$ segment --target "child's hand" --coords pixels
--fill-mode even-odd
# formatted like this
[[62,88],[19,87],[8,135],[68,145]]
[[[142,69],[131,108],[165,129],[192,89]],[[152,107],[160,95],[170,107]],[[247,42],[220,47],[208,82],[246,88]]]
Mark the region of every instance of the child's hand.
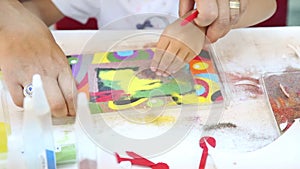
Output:
[[[151,64],[151,70],[155,72],[158,75],[168,76],[173,73],[175,73],[182,68],[185,64],[190,62],[195,56],[199,54],[202,49],[205,39],[205,28],[198,27],[192,22],[182,26],[181,24],[184,19],[179,19],[167,27],[162,34],[157,45],[154,57]],[[190,14],[189,12],[184,18]]]

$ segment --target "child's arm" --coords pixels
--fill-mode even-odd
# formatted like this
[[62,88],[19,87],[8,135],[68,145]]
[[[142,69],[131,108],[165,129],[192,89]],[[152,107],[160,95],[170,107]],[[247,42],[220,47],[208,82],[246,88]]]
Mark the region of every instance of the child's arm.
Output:
[[43,20],[46,25],[49,26],[55,23],[64,17],[64,14],[55,6],[51,0],[21,0],[21,1],[25,8],[26,8],[42,20]]
[[[151,70],[156,72],[158,75],[162,75],[166,76],[176,72],[184,65],[189,62],[198,54],[199,54],[203,46],[205,39],[207,39],[214,42],[219,38],[224,36],[230,29],[235,28],[246,27],[260,22],[270,17],[274,13],[276,8],[276,4],[275,0],[266,0],[262,1],[258,0],[241,0],[241,12],[239,15],[238,20],[235,25],[230,25],[230,19],[229,9],[226,9],[227,13],[221,12],[219,13],[227,16],[218,16],[214,22],[210,25],[203,27],[199,26],[197,21],[192,22],[185,26],[180,26],[181,18],[176,21],[167,27],[162,34],[159,41],[157,45],[157,49],[151,64]],[[182,17],[183,19],[190,14],[191,12]],[[228,18],[225,20],[221,18],[227,17]],[[194,30],[198,27],[198,31]],[[219,7],[221,11],[224,10]]]

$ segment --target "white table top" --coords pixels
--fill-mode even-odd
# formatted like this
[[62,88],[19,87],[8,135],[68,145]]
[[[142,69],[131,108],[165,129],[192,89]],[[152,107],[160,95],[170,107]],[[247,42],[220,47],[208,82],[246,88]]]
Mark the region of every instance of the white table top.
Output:
[[[248,28],[232,30],[229,34],[214,44],[214,48],[220,60],[224,72],[245,77],[249,77],[257,79],[265,72],[274,72],[283,71],[289,68],[300,69],[300,58],[292,48],[300,48],[300,27],[277,27],[273,28]],[[249,97],[244,91],[239,92],[231,92],[230,98],[232,101],[219,120],[220,122],[233,124],[237,126],[236,128],[225,127],[214,130],[210,132],[217,140],[217,148],[221,150],[232,152],[245,152],[257,150],[273,142],[279,135],[272,115],[267,105],[263,94],[259,95],[254,98]],[[105,51],[111,47],[120,37],[125,37],[129,35],[136,34],[136,32],[112,32],[80,31],[52,31],[57,42],[66,54],[83,53],[97,51]],[[154,161],[161,161],[162,159],[169,164],[171,168],[184,168],[188,164],[190,168],[197,168],[199,164],[199,160],[195,161],[194,159],[200,159],[201,149],[191,149],[190,145],[199,141],[202,130],[201,125],[202,121],[199,125],[195,125],[190,134],[177,146],[167,153],[150,159]],[[113,155],[108,154],[103,151],[100,154],[100,168],[114,168],[115,159]],[[142,36],[137,36],[138,42],[155,42],[159,37],[155,35],[161,31],[154,31],[155,36],[151,34],[146,39]],[[134,126],[130,126],[124,121],[114,125],[115,130],[124,131],[124,127],[128,130],[133,130]],[[98,39],[102,42],[100,46],[87,45],[89,41],[96,33]],[[131,44],[125,44],[124,48],[133,45],[133,48],[141,48],[143,44],[134,42]],[[232,84],[228,82],[223,84],[231,90]],[[184,155],[185,160],[181,161],[179,160],[178,154]],[[214,168],[212,161],[208,161],[208,168]]]
[[[225,73],[233,74],[245,77],[258,78],[265,72],[274,72],[283,71],[290,68],[300,69],[300,58],[292,48],[296,48],[300,49],[300,27],[278,27],[274,28],[248,28],[232,30],[229,34],[214,44],[214,48],[218,56],[222,68]],[[273,118],[271,112],[266,104],[266,100],[263,94],[258,95],[254,98],[250,97],[244,92],[232,92],[233,85],[229,82],[223,83],[227,89],[231,93],[229,99],[232,100],[227,108],[222,114],[218,122],[234,124],[237,127],[223,127],[212,130],[208,133],[213,135],[217,140],[217,148],[221,150],[232,152],[245,152],[257,150],[273,142],[279,135]],[[74,54],[97,51],[106,51],[120,39],[120,37],[125,38],[138,32],[111,31],[109,32],[102,31],[100,32],[83,30],[85,31],[54,31],[52,32],[57,42],[66,54]],[[162,153],[158,156],[155,156],[150,160],[159,162],[163,160],[170,165],[170,168],[189,168],[198,168],[201,151],[200,146],[196,149],[190,146],[199,142],[204,122],[200,120],[198,125],[194,123],[194,126],[190,133],[181,142],[168,152]],[[131,46],[134,48],[141,48],[144,44],[136,42],[144,42],[146,38],[148,43],[157,41],[160,31],[154,31],[145,35],[138,34],[134,41],[124,44],[118,47],[125,48]],[[98,154],[99,164],[98,168],[120,168],[115,164],[116,159],[113,155],[102,150]],[[128,125],[127,123],[119,119],[118,123],[111,124],[116,131],[135,130],[136,125]],[[98,37],[102,37],[99,41],[104,43],[93,45],[89,41],[96,33]],[[214,168],[213,162],[209,159],[207,168]],[[184,158],[182,161],[175,155],[181,154]],[[117,119],[107,119],[111,122]]]

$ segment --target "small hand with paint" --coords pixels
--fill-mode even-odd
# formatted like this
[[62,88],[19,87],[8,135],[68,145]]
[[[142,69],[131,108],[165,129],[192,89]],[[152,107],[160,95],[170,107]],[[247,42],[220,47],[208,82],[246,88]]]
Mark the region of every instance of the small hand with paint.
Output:
[[0,15],[0,67],[3,74],[3,78],[6,84],[14,102],[18,106],[22,107],[24,97],[23,90],[30,86],[33,74],[40,74],[44,85],[44,89],[51,109],[52,115],[57,117],[71,115],[75,115],[75,103],[77,91],[74,79],[71,72],[67,59],[64,54],[55,41],[46,25],[40,20],[23,7],[21,3],[16,0],[2,0],[0,3],[0,11],[6,15]]
[[192,19],[193,19],[194,15],[197,15],[197,11],[192,11],[183,17],[178,19],[173,23],[166,27],[161,36],[156,46],[155,54],[150,67],[152,71],[156,72],[158,76],[162,75],[164,76],[168,76],[176,72],[181,69],[184,65],[188,63],[201,52],[203,46],[205,41],[205,34],[206,28],[199,27],[194,23]]

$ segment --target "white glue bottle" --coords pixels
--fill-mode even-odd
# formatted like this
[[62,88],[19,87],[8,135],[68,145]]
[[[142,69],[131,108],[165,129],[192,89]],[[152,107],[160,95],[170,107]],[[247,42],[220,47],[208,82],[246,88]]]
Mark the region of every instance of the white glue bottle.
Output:
[[7,153],[7,139],[11,132],[10,129],[10,123],[8,110],[7,101],[7,92],[5,87],[1,80],[0,81],[0,160],[2,160],[1,157],[2,154]]
[[56,169],[56,165],[54,140],[52,127],[52,123],[50,109],[43,87],[41,79],[39,75],[34,75],[32,83],[33,93],[32,98],[28,97],[24,98],[24,115],[23,128],[24,150],[24,156],[28,169]]
[[44,159],[43,155],[44,151],[42,137],[42,130],[40,124],[40,122],[33,108],[32,100],[33,99],[28,96],[27,95],[24,99],[24,107],[23,128],[23,132],[24,152],[24,159],[26,164],[26,168],[29,169],[43,169]]
[[53,132],[52,120],[50,108],[43,88],[43,84],[40,75],[36,74],[33,77],[32,85],[33,89],[32,101],[34,110],[36,113],[40,122],[41,127],[43,132],[42,135],[43,144],[45,152],[46,162],[46,168],[49,169],[56,169],[55,147]]
[[8,139],[8,152],[6,168],[9,169],[27,169],[23,154],[22,155],[23,148],[23,144],[22,140],[21,135],[19,135],[12,133],[12,134]]
[[79,93],[77,99],[77,110],[75,126],[76,143],[78,158],[78,169],[97,169],[98,165],[97,164],[97,147],[88,136],[89,134],[93,133],[94,128],[93,127],[94,125],[91,115],[89,107],[87,98],[85,94],[86,93]]

